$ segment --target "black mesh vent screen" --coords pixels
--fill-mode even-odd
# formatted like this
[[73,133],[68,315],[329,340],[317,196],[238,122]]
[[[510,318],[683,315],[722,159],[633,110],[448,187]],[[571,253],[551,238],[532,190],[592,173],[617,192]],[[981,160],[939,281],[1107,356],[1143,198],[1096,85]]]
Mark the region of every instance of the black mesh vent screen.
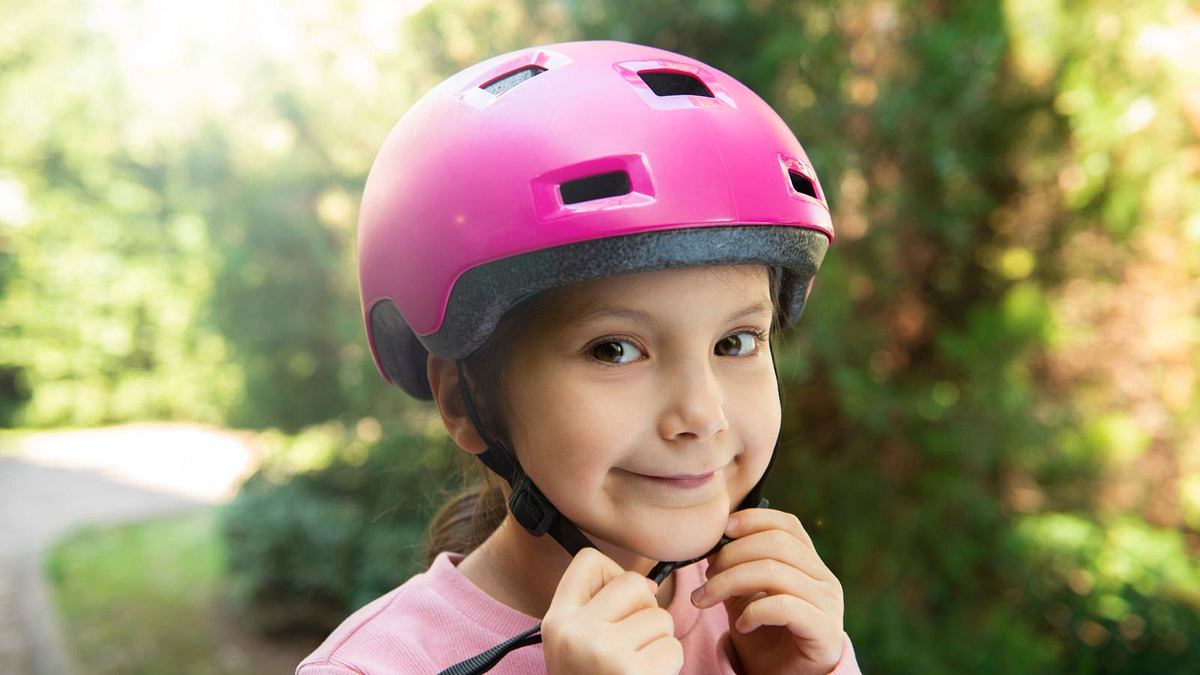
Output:
[[814,198],[818,198],[816,192],[815,186],[809,178],[795,171],[789,171],[792,185],[796,191]]
[[690,95],[716,98],[702,81],[690,74],[678,72],[638,72],[639,77],[659,96]]
[[564,204],[571,204],[603,198],[627,194],[632,191],[630,179],[628,173],[622,170],[595,175],[562,183],[560,189]]

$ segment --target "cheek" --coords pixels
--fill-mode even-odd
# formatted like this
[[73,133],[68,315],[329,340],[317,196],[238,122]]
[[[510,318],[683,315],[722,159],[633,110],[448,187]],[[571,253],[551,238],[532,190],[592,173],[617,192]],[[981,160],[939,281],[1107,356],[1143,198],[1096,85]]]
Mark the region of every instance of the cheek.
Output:
[[[515,400],[518,418],[511,431],[518,458],[525,470],[552,501],[576,499],[599,486],[627,442],[621,431],[629,428],[618,421],[631,412],[622,410],[623,402],[581,392],[575,387],[563,387],[559,378],[536,390]],[[600,405],[588,405],[589,401]]]
[[737,486],[747,492],[758,480],[766,469],[778,438],[781,427],[781,406],[777,390],[773,387],[760,386],[744,393],[730,409],[731,423],[737,430],[745,453],[744,460],[745,471],[740,481],[746,484]]

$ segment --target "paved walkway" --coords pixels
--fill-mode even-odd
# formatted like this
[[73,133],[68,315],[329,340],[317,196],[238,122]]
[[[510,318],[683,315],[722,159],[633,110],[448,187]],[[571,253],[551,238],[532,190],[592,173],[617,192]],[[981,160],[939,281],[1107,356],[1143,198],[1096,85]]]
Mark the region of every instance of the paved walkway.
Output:
[[0,675],[69,675],[77,672],[69,656],[41,569],[41,558],[48,546],[82,525],[136,520],[226,502],[256,463],[256,454],[248,435],[197,425],[169,424],[142,424],[98,429],[50,432],[0,438]]

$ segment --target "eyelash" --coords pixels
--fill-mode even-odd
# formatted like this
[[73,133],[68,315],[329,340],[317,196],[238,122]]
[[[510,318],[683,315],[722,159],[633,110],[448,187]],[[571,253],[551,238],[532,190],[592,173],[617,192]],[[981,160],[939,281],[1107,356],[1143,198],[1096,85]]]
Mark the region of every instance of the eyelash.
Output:
[[[755,337],[755,346],[754,351],[747,355],[740,355],[734,358],[749,358],[760,355],[764,345],[768,343],[769,335],[768,331],[752,327],[737,330],[727,335],[723,340],[734,335],[749,334]],[[630,338],[623,336],[607,336],[589,344],[584,350],[587,355],[592,355],[596,348],[605,344],[615,342],[627,342],[635,345],[640,352],[646,351]],[[606,367],[619,367],[627,364],[606,362],[600,359],[593,359]]]

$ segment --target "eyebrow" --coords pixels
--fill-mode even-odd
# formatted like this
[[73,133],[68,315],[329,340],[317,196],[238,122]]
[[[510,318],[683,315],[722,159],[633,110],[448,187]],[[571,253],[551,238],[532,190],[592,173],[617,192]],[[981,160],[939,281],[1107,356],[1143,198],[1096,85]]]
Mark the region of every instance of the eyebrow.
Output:
[[[604,305],[591,308],[575,316],[574,322],[578,324],[584,324],[607,318],[622,318],[657,326],[659,322],[654,316],[647,312],[633,308],[609,306]],[[761,302],[756,302],[735,312],[725,319],[723,323],[728,323],[746,317],[765,314],[770,316],[773,310],[771,306]]]

